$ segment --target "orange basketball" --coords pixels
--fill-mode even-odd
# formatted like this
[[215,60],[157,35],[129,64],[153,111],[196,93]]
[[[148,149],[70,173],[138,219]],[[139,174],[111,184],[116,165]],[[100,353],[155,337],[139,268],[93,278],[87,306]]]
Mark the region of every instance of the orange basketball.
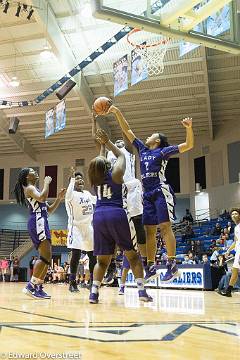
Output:
[[102,115],[106,114],[112,104],[112,100],[106,97],[100,97],[96,99],[93,105],[93,108],[97,115]]

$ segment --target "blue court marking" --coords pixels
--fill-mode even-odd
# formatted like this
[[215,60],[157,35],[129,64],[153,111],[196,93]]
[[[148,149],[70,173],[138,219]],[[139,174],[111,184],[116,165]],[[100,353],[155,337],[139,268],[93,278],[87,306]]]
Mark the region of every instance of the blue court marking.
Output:
[[183,324],[181,325],[176,329],[170,333],[163,337],[161,341],[171,341],[175,340],[175,339],[186,331],[194,325],[192,324]]

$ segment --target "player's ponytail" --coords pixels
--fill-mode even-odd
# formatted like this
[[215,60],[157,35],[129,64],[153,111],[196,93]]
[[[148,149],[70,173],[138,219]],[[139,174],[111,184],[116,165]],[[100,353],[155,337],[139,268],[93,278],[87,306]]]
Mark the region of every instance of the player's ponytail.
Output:
[[27,206],[24,191],[24,186],[27,186],[27,177],[29,173],[30,169],[28,168],[24,168],[19,172],[18,179],[18,180],[13,191],[18,204],[22,205],[23,206]]
[[160,143],[159,147],[161,148],[170,146],[169,145],[168,140],[166,136],[164,134],[160,133],[159,134]]
[[105,177],[109,169],[109,165],[106,159],[102,156],[97,156],[99,157],[94,158],[90,163],[88,171],[88,175],[91,186],[95,186],[103,184],[104,182]]

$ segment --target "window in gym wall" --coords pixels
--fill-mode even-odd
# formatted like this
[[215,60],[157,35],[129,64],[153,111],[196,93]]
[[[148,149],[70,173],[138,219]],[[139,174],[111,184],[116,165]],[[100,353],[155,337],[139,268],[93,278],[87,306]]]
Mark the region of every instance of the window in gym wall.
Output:
[[49,190],[49,198],[55,198],[57,195],[57,172],[58,168],[57,165],[54,165],[50,166],[45,166],[45,176],[49,176],[52,177],[52,182],[50,183]]
[[172,188],[175,193],[180,193],[180,173],[179,158],[170,158],[167,165],[166,172],[166,178],[167,182]]
[[198,183],[199,183],[202,189],[206,189],[206,175],[205,160],[205,156],[201,156],[203,157],[199,157],[195,159],[194,160],[194,164],[195,180],[195,184]]
[[240,171],[240,163],[239,159],[240,151],[240,141],[232,143],[231,143],[227,145],[228,155],[228,165],[229,179],[229,183],[235,183],[239,181],[239,175],[238,175]]

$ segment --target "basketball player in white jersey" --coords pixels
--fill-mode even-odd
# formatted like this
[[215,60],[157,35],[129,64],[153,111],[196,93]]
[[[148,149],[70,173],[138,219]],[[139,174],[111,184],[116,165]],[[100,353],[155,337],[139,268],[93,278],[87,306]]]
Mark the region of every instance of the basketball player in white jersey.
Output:
[[233,288],[236,283],[237,282],[240,268],[240,209],[236,208],[233,208],[230,213],[232,220],[235,224],[236,225],[234,231],[234,240],[233,244],[229,247],[225,255],[229,255],[230,251],[234,249],[235,250],[235,254],[234,261],[232,269],[232,274],[229,282],[229,286],[227,287],[226,291],[222,291],[219,293],[223,296],[231,297]]
[[90,192],[84,189],[84,184],[83,175],[79,172],[75,172],[74,168],[71,168],[71,177],[65,198],[65,204],[68,217],[68,228],[67,247],[73,250],[70,263],[70,278],[69,276],[70,283],[69,290],[72,292],[77,292],[79,291],[77,286],[76,279],[77,268],[81,254],[81,250],[87,252],[89,259],[89,263],[90,277],[92,277],[94,267],[96,262],[96,258],[93,254],[93,234],[92,221],[94,206],[96,199]]

